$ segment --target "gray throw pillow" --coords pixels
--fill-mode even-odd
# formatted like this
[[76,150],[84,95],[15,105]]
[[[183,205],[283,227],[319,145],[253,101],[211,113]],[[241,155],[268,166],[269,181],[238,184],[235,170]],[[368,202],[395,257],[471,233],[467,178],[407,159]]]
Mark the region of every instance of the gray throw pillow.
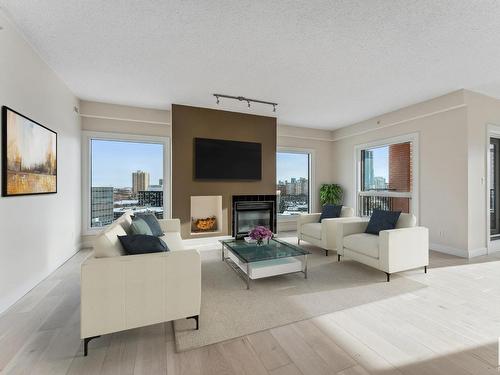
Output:
[[133,235],[153,235],[153,233],[150,228],[150,227],[147,222],[143,219],[139,217],[134,217],[130,226],[130,234]]
[[159,223],[158,220],[154,214],[146,212],[141,212],[143,213],[134,213],[134,218],[138,218],[142,219],[146,222],[150,229],[152,233],[152,235],[159,237],[164,235]]

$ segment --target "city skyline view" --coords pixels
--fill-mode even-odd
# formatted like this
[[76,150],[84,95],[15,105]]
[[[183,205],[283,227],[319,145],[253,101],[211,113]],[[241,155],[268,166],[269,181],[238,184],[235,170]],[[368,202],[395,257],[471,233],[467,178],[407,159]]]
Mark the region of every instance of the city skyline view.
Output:
[[132,173],[140,170],[149,173],[150,179],[150,184],[157,185],[160,179],[163,179],[163,144],[101,140],[92,140],[92,186],[111,186],[117,188],[132,188]]
[[308,178],[309,170],[308,154],[277,152],[277,181],[283,181],[287,180],[289,181],[293,178],[299,178],[301,177]]

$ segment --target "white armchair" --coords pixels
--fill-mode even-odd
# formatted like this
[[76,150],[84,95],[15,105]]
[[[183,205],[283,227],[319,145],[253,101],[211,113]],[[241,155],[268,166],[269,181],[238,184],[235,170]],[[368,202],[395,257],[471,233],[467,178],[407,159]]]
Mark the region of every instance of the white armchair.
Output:
[[338,261],[342,257],[346,257],[385,272],[389,281],[392,273],[423,267],[426,273],[429,262],[429,237],[427,227],[416,227],[416,219],[414,215],[401,213],[395,229],[382,231],[377,235],[365,233],[368,222],[367,218],[360,222],[341,223],[337,229]]
[[348,222],[361,220],[360,218],[354,217],[354,210],[349,207],[342,207],[341,215],[339,218],[325,219],[324,218],[320,224],[320,219],[321,213],[303,214],[299,215],[297,222],[297,229],[298,245],[302,240],[323,248],[327,256],[330,250],[335,251],[337,248],[337,243],[336,239],[337,235],[337,227],[340,222]]

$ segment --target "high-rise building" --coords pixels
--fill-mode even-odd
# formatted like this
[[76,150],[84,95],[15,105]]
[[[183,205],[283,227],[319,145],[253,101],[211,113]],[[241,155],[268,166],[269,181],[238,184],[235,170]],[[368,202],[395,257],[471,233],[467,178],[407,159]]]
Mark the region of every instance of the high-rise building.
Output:
[[113,214],[113,187],[92,187],[91,196],[91,227],[100,227],[105,226],[111,223],[114,219]]
[[139,206],[162,207],[163,207],[163,191],[161,190],[148,190],[146,191],[139,191],[138,194],[138,202]]
[[286,182],[280,181],[279,181],[277,185],[277,191],[279,191],[279,194],[284,195],[286,194]]
[[383,190],[387,189],[388,185],[385,178],[383,177],[378,176],[373,178],[373,188],[379,190]]
[[373,151],[369,150],[365,150],[364,153],[364,190],[374,189],[374,174],[373,155]]
[[307,195],[308,193],[309,184],[308,183],[308,179],[301,177],[297,183],[297,194]]
[[292,177],[291,182],[285,181],[286,185],[286,194],[289,195],[296,195],[296,187],[295,178],[293,178]]
[[136,194],[140,191],[144,191],[148,189],[149,185],[149,174],[150,173],[139,170],[137,171],[132,173],[132,194]]

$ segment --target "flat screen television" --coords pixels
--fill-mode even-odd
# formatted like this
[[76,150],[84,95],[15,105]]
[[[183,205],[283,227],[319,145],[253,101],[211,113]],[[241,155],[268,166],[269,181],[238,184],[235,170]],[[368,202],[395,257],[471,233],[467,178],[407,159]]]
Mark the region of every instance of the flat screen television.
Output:
[[261,180],[262,158],[262,147],[260,143],[234,141],[200,138],[195,138],[194,142],[195,156],[195,179],[202,179],[248,180]]

